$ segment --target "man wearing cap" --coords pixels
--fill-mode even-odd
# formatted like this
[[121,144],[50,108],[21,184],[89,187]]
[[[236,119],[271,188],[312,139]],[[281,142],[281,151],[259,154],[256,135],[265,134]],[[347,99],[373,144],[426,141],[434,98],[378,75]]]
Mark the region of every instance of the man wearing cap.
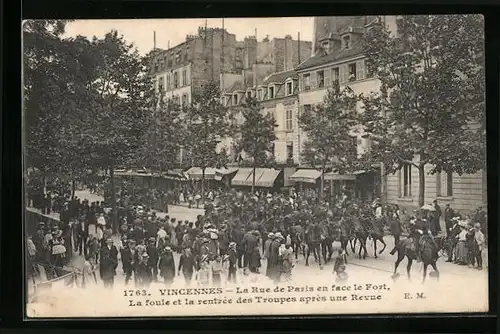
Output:
[[160,275],[163,279],[166,286],[170,286],[172,284],[175,277],[175,261],[173,255],[172,249],[168,246],[166,246],[161,253],[158,265],[160,271]]
[[228,270],[228,281],[234,283],[236,282],[237,261],[237,246],[235,242],[230,242],[229,245],[227,254],[228,258],[229,265]]
[[85,256],[87,253],[87,246],[88,230],[88,226],[83,218],[81,218],[75,223],[74,228],[76,238],[75,243],[76,244],[75,251],[79,252],[79,255],[82,255],[82,252]]
[[196,262],[195,257],[191,249],[191,247],[186,247],[183,251],[179,261],[178,274],[179,275],[183,273],[184,278],[187,285],[190,285],[196,266]]
[[135,245],[136,247],[135,240],[132,239],[123,241],[123,247],[120,251],[121,255],[122,266],[125,276],[125,285],[128,285],[134,271],[134,266],[136,258]]
[[152,276],[153,282],[157,282],[158,280],[158,267],[159,253],[157,248],[156,247],[156,240],[153,236],[148,239],[148,243],[146,251],[149,257],[148,262],[148,266],[151,268],[152,272]]
[[152,274],[151,269],[148,265],[149,258],[148,254],[145,252],[143,253],[138,255],[139,259],[138,263],[136,265],[135,276],[136,274],[136,286],[139,287],[149,287],[152,281]]
[[444,212],[444,217],[446,229],[446,234],[448,238],[450,235],[451,229],[453,226],[452,218],[455,216],[454,210],[451,207],[449,203],[447,204],[446,204]]
[[107,238],[105,246],[101,248],[100,255],[100,276],[103,281],[106,288],[112,288],[114,283],[114,277],[116,274],[116,270],[118,263],[118,252],[117,247],[113,245],[113,241],[111,238]]

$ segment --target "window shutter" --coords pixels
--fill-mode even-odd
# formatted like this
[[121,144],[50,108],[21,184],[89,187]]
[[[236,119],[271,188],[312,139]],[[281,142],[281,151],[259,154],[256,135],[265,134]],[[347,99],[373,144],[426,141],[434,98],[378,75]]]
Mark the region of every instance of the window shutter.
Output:
[[312,72],[310,75],[310,81],[311,89],[314,89],[318,87],[317,82],[317,76],[316,72]]
[[365,67],[364,60],[362,60],[356,62],[356,80],[361,80],[365,79]]
[[348,82],[348,70],[347,65],[341,65],[340,67],[339,65],[340,77],[340,84],[344,84],[344,83]]
[[299,89],[300,91],[304,91],[304,77],[302,74],[299,78]]
[[327,87],[331,85],[331,70],[329,69],[325,69],[324,74],[324,83],[325,87]]

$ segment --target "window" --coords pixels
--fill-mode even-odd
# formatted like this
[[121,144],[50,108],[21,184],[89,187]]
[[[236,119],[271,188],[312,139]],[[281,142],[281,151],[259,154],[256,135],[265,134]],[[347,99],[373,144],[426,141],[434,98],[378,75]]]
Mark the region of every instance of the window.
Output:
[[356,71],[356,80],[361,80],[365,79],[365,67],[364,60],[362,60],[357,62]]
[[167,74],[167,90],[170,90],[171,86],[171,78],[170,74]]
[[287,142],[286,152],[287,150],[287,160],[289,161],[293,161],[293,142],[289,142],[288,144]]
[[286,126],[286,130],[292,130],[293,128],[293,111],[291,110],[286,110],[286,120],[285,124]]
[[350,35],[347,35],[342,37],[342,49],[349,49],[351,46],[351,40]]
[[168,67],[172,67],[172,60],[170,56],[167,56],[167,65]]
[[304,110],[304,113],[308,113],[312,111],[312,106],[309,104],[307,104],[303,106]]
[[178,78],[178,74],[176,71],[174,74],[174,88],[178,88],[179,86]]
[[188,84],[187,81],[187,71],[184,69],[182,72],[182,85],[185,86]]
[[322,48],[326,51],[327,51],[329,47],[329,43],[328,41],[324,41],[323,43],[322,41]]
[[348,64],[348,81],[355,81],[356,79],[356,63],[351,63],[353,64]]
[[341,82],[339,81],[340,77],[339,68],[337,67],[332,69],[332,83],[334,86],[339,84]]
[[238,103],[238,94],[234,94],[233,97],[233,105],[237,105]]
[[274,94],[274,86],[272,86],[267,89],[269,89],[268,96],[269,94],[269,99],[271,99],[275,97]]
[[163,77],[160,77],[158,81],[158,90],[159,92],[163,92],[164,90],[164,83],[163,79],[164,81]]
[[188,61],[188,49],[187,49],[183,56],[183,61],[186,62]]
[[288,96],[293,94],[293,82],[291,81],[286,83],[286,95]]
[[412,176],[411,173],[411,165],[407,164],[408,165],[404,165],[400,172],[401,173],[400,178],[400,191],[401,197],[411,197]]
[[178,52],[175,56],[175,63],[178,64],[180,63],[180,55]]
[[182,99],[182,106],[184,107],[188,106],[189,102],[189,99],[187,94],[183,94]]
[[452,173],[444,172],[445,171],[436,174],[437,179],[436,188],[437,196],[445,197],[449,196],[453,196],[453,182]]
[[246,99],[251,99],[252,97],[252,92],[250,91],[248,91],[246,97],[248,98]]
[[325,84],[324,71],[318,71],[317,74],[317,87],[322,88],[320,87],[324,87]]
[[263,89],[259,89],[258,92],[258,98],[259,100],[263,100],[263,93],[264,93]]
[[304,91],[306,91],[310,90],[311,86],[310,85],[310,74],[306,74],[303,76],[304,86]]

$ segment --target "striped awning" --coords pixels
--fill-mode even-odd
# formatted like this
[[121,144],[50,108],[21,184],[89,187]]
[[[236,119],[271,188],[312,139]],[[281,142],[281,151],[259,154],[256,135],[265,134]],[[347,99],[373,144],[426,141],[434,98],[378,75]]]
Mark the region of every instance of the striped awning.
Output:
[[280,172],[279,170],[271,169],[264,169],[259,179],[257,180],[256,178],[255,186],[258,187],[263,187],[270,188],[274,186],[274,183]]
[[[269,168],[255,168],[255,186],[258,187],[267,187],[265,188],[273,187],[274,183],[281,171]],[[252,186],[253,180],[253,168],[239,168],[237,173],[230,183],[234,186]]]
[[297,182],[312,183],[316,183],[317,179],[321,176],[322,172],[318,170],[312,169],[298,169],[290,178],[291,181]]
[[252,173],[252,168],[239,168],[236,174],[233,178],[231,182],[231,185],[236,186],[247,186],[246,181],[251,173]]
[[221,181],[224,176],[232,174],[237,172],[238,170],[238,168],[234,167],[230,167],[228,168],[220,168],[216,170],[215,176],[215,180],[220,181]]
[[[198,167],[192,167],[186,172],[191,180],[202,180],[203,176],[203,173],[202,168]],[[205,180],[215,179],[216,170],[218,169],[214,168],[208,167],[205,170],[205,174],[204,176]]]

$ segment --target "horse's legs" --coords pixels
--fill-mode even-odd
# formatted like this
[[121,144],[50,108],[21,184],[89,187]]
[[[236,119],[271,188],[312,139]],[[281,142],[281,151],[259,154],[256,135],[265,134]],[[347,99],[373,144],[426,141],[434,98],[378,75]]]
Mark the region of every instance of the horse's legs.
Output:
[[325,261],[325,263],[328,262],[330,262],[332,258],[333,254],[333,240],[328,239],[327,243],[326,247],[327,245],[328,255],[328,261]]
[[322,269],[322,266],[321,253],[323,249],[324,248],[322,243],[317,243],[316,245],[318,256],[318,260],[320,268]]
[[397,272],[398,267],[401,262],[404,258],[404,253],[400,252],[398,252],[397,259],[395,263],[394,272],[395,275]]
[[379,240],[383,245],[382,251],[381,249],[379,252],[379,254],[383,253],[384,249],[385,251],[386,245],[386,244],[384,240],[383,235],[381,235],[379,239]]
[[321,252],[323,257],[324,263],[327,263],[327,248],[326,246],[327,240],[323,240],[320,245],[321,245]]
[[357,241],[357,237],[354,236],[351,240],[350,238],[351,248],[352,251],[355,255],[355,250]]
[[431,263],[431,265],[432,267],[436,273],[436,278],[438,282],[439,280],[439,276],[440,274],[438,269],[437,266],[436,262],[435,262]]
[[411,270],[413,259],[412,259],[408,257],[407,270],[408,281],[409,280],[411,280]]
[[379,257],[377,255],[377,238],[373,236],[372,235],[374,250],[374,256],[375,258]]
[[425,283],[425,281],[427,273],[427,268],[429,264],[428,263],[424,263],[423,266],[423,276],[422,283]]
[[310,247],[307,247],[307,250],[305,252],[305,266],[309,266],[308,260],[310,255],[311,249],[310,251]]

